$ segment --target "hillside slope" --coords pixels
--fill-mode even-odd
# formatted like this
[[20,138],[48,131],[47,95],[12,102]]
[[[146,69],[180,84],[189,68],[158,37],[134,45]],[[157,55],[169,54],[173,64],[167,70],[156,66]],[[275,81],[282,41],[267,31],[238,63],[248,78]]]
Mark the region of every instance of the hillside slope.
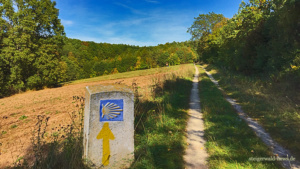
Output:
[[113,79],[122,77],[122,73],[110,76],[106,76],[115,80],[107,80],[103,79],[95,82],[85,82],[67,85],[57,88],[52,88],[36,91],[30,91],[5,98],[0,99],[0,159],[0,169],[8,165],[12,165],[17,159],[31,153],[33,157],[31,143],[32,132],[37,120],[36,121],[38,115],[45,115],[49,117],[48,126],[49,131],[47,131],[48,135],[62,125],[69,125],[71,120],[68,114],[75,110],[75,106],[73,103],[73,96],[85,97],[85,86],[92,85],[97,85],[107,83],[113,84],[120,83],[130,86],[134,83],[137,83],[139,90],[145,92],[144,98],[148,93],[150,96],[150,84],[151,86],[156,78],[167,74],[171,74],[181,70],[190,65],[177,65],[179,66],[166,67],[153,70],[151,68],[152,75],[144,75],[150,72],[142,71],[134,71],[130,73],[126,73],[129,78],[119,79]]

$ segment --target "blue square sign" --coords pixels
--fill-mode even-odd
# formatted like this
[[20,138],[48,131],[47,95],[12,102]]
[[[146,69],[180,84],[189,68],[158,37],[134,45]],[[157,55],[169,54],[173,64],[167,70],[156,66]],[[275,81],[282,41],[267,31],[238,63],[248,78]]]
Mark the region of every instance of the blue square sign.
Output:
[[108,100],[100,100],[100,122],[107,121],[123,121],[123,99],[112,99]]

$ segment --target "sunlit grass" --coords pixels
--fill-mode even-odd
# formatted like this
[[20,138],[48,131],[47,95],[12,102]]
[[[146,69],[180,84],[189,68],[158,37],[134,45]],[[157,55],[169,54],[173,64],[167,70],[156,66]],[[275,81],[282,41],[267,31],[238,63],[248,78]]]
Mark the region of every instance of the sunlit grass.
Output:
[[115,74],[107,75],[96,77],[84,79],[77,80],[69,82],[63,83],[66,84],[74,84],[90,82],[101,81],[106,80],[110,80],[126,78],[142,76],[144,76],[159,73],[165,73],[177,70],[181,67],[186,65],[175,65],[177,66],[164,67],[158,68],[154,68],[142,70],[133,71],[120,73]]
[[300,159],[300,146],[299,142],[300,138],[300,89],[299,82],[298,84],[288,79],[276,82],[271,80],[266,77],[247,77],[241,74],[218,68],[211,65],[205,65],[207,70],[214,73],[213,75],[215,79],[219,81],[219,85],[223,88],[226,94],[232,98],[237,100],[247,115],[258,121],[266,130],[266,131],[272,135],[270,136],[282,145],[290,150],[297,159]]
[[180,72],[177,77],[173,77],[170,79],[163,82],[163,84],[153,86],[161,86],[161,89],[154,89],[156,97],[142,101],[136,104],[138,107],[135,112],[136,113],[135,122],[136,127],[135,134],[135,154],[136,160],[130,168],[184,168],[183,156],[185,148],[185,130],[188,117],[187,112],[189,108],[189,97],[192,85],[191,78],[194,72],[193,66],[188,67],[190,73],[189,73],[183,77],[180,77],[185,71]]
[[204,114],[205,128],[205,136],[207,140],[206,147],[209,154],[209,164],[210,168],[254,168],[252,169],[261,168],[259,169],[268,168],[280,168],[279,164],[272,162],[257,162],[248,160],[251,157],[268,157],[273,156],[270,151],[248,126],[247,123],[240,119],[231,104],[226,101],[223,94],[210,80],[205,74],[203,69],[199,67],[201,75],[199,84],[201,105]]

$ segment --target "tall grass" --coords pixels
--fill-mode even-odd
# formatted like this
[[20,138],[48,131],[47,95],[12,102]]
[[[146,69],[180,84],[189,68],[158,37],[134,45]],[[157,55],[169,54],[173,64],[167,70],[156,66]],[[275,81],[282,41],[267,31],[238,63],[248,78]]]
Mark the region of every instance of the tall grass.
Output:
[[248,160],[252,157],[269,157],[274,156],[268,148],[255,134],[250,128],[245,121],[241,120],[230,103],[227,102],[222,93],[209,79],[202,68],[200,68],[200,73],[201,73],[199,86],[200,92],[199,91],[200,96],[202,111],[204,113],[205,129],[205,136],[207,140],[206,146],[209,154],[209,164],[210,168],[251,168],[255,169],[272,168],[282,168],[278,163],[271,161],[258,162]]
[[246,77],[246,76],[210,65],[206,65],[207,70],[211,72],[216,80],[218,80],[220,85],[224,90],[226,94],[235,99],[239,102],[245,112],[251,117],[256,120],[270,133],[272,138],[291,151],[296,158],[296,159],[300,159],[300,103],[300,82],[296,83],[291,79],[281,79],[281,80],[265,77]]
[[[135,160],[132,164],[131,168],[183,168],[184,164],[183,159],[184,148],[185,143],[184,138],[187,115],[189,96],[192,83],[191,80],[194,70],[193,65],[188,65],[177,67],[178,70],[173,73],[158,75],[153,78],[153,83],[150,87],[150,94],[147,94],[147,90],[141,90],[136,82],[132,82],[132,88],[135,93]],[[82,159],[83,147],[83,128],[84,97],[73,96],[75,110],[69,113],[72,123],[67,125],[60,125],[52,128],[50,133],[48,123],[49,117],[45,116],[38,116],[36,125],[32,137],[32,151],[29,151],[27,155],[17,160],[14,168],[27,168],[42,169],[46,168],[65,169],[80,169],[89,168]]]
[[70,113],[69,114],[72,123],[65,125],[60,124],[56,127],[51,128],[49,133],[48,121],[50,118],[49,116],[41,115],[37,116],[37,122],[32,133],[31,142],[32,144],[28,154],[21,158],[18,158],[14,165],[14,168],[24,168],[43,169],[47,168],[64,169],[88,168],[84,163],[82,159],[83,146],[82,142],[83,138],[83,123],[84,101],[84,97],[73,96],[75,110]]
[[135,153],[136,161],[132,164],[131,168],[184,168],[183,156],[186,143],[184,139],[186,123],[188,118],[187,111],[189,107],[189,97],[192,84],[191,80],[194,70],[191,65],[189,68],[177,74],[173,74],[168,76],[163,76],[153,79],[154,84],[152,86],[151,91],[152,95],[148,98],[139,100],[135,105],[135,146],[136,144]]

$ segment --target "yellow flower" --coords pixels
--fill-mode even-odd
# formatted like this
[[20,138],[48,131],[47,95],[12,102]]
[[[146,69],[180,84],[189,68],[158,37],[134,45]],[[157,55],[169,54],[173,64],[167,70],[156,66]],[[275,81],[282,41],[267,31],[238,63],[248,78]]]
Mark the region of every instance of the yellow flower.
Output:
[[296,70],[300,68],[300,66],[291,65],[291,68],[294,70]]

